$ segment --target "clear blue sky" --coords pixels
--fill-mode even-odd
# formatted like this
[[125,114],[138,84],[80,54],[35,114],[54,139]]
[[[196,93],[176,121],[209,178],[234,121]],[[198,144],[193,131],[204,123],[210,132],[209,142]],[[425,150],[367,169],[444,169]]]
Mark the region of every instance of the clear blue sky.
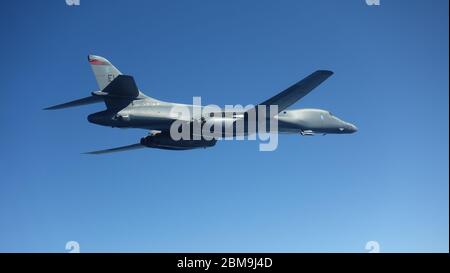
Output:
[[[82,252],[112,251],[173,252],[209,251],[318,252],[365,252],[366,241],[377,240],[383,252],[448,251],[449,247],[449,79],[448,1],[381,0],[381,7],[368,7],[363,0],[329,1],[208,1],[107,1],[81,0],[80,7],[68,7],[63,0],[41,1],[21,0],[2,3],[0,14],[1,133],[0,138],[0,251],[64,252],[65,243],[70,240],[79,241]],[[146,134],[143,130],[122,130],[96,126],[87,122],[86,116],[105,107],[99,104],[59,111],[41,111],[43,107],[86,96],[98,88],[86,58],[87,53],[105,56],[123,72],[134,76],[139,87],[148,95],[164,100],[189,103],[193,96],[201,96],[205,104],[253,104],[264,100],[317,69],[331,69],[336,74],[295,106],[327,109],[358,126],[359,132],[353,135],[307,137],[282,135],[276,152],[259,152],[256,141],[221,142],[213,149],[177,152],[148,149],[104,156],[87,156],[80,152],[133,143]]]

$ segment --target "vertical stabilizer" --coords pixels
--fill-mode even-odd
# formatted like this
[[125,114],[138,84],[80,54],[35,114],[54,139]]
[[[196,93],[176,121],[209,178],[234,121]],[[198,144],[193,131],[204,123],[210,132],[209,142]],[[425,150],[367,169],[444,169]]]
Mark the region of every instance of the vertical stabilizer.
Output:
[[89,55],[88,60],[91,66],[93,71],[100,90],[102,90],[111,82],[118,76],[123,74],[120,71],[106,59],[102,57],[94,55]]

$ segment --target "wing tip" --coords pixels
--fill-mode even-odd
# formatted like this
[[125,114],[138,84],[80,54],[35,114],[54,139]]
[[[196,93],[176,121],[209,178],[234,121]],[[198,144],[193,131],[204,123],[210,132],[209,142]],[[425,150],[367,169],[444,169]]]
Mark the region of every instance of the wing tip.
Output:
[[137,149],[146,147],[139,143],[135,143],[135,144],[128,145],[119,147],[101,150],[92,151],[86,152],[81,153],[81,154],[96,155],[107,154],[116,152],[120,152],[124,151]]
[[56,106],[51,106],[43,108],[42,110],[46,110],[44,111],[51,110],[55,110],[59,109],[59,105],[54,105]]
[[316,73],[325,75],[330,76],[334,74],[334,72],[330,70],[317,70]]
[[98,154],[94,152],[96,151],[91,151],[87,152],[83,152],[79,154],[87,155],[91,155]]

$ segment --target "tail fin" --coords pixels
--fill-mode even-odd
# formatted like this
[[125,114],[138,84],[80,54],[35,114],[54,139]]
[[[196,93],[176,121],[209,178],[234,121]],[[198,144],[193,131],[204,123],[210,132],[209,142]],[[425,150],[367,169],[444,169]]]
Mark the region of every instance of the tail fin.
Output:
[[117,110],[126,107],[132,100],[139,99],[141,94],[132,76],[126,75],[119,75],[101,91],[97,91],[92,93],[92,95],[104,98],[106,105],[108,109],[113,109]]
[[88,55],[88,59],[96,78],[100,91],[91,92],[92,96],[61,104],[45,108],[45,110],[52,110],[78,106],[88,104],[104,101],[108,109],[112,109],[117,110],[126,107],[131,102],[140,99],[145,99],[151,101],[159,102],[159,101],[143,94],[138,88],[132,76],[124,75],[106,59],[102,57],[93,55]]
[[93,71],[100,90],[102,90],[111,82],[118,76],[123,74],[120,71],[106,59],[102,57],[94,55],[88,55],[88,60],[91,65]]

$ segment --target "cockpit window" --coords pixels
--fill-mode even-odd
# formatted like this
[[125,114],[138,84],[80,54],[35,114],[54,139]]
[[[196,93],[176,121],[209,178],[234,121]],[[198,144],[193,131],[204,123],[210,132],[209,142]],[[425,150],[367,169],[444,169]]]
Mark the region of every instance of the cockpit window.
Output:
[[328,112],[330,116],[332,116],[334,115],[330,112]]

